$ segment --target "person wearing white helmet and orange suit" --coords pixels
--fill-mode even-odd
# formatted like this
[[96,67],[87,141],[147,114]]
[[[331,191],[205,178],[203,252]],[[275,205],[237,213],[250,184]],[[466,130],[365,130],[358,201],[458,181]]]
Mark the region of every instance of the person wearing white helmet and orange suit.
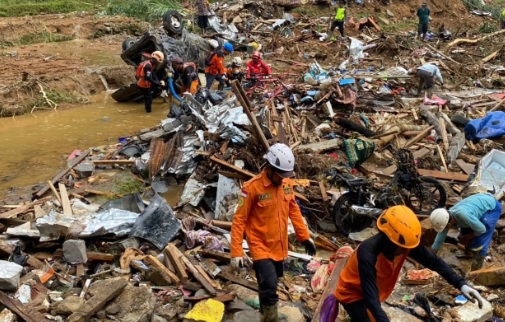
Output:
[[227,66],[226,75],[226,82],[227,86],[230,86],[230,82],[233,80],[237,80],[240,84],[244,78],[244,74],[242,70],[242,59],[239,57],[234,57],[232,61],[231,65]]
[[481,268],[488,251],[497,222],[501,215],[502,208],[500,202],[489,193],[481,193],[487,189],[479,187],[479,192],[463,199],[448,210],[442,208],[436,209],[431,213],[430,218],[432,226],[438,233],[432,246],[432,250],[436,253],[440,249],[446,238],[448,232],[451,227],[460,228],[459,243],[465,246],[466,254],[474,259],[470,270],[476,270]]
[[[453,286],[459,289],[467,299],[473,302],[477,301],[481,309],[483,300],[478,291],[468,286],[463,278],[457,275],[449,265],[420,244],[421,234],[421,225],[417,217],[411,209],[402,205],[389,207],[377,220],[378,234],[362,242],[352,254],[339,276],[338,284],[334,293],[324,300],[323,307],[332,308],[326,311],[338,316],[338,310],[335,305],[341,304],[349,315],[352,322],[386,322],[390,321],[381,305],[392,293],[405,260],[409,257],[427,268],[437,272]],[[327,321],[334,321],[331,314]]]
[[155,51],[151,54],[143,54],[144,57],[149,58],[138,65],[135,76],[137,80],[137,84],[141,90],[144,96],[145,105],[145,109],[146,113],[150,113],[152,109],[153,94],[152,93],[152,84],[159,86],[163,88],[166,82],[158,80],[154,71],[158,65],[162,64],[164,60],[164,54],[160,51]]
[[270,66],[265,63],[261,58],[261,54],[259,51],[255,51],[251,57],[251,60],[247,63],[246,70],[246,78],[249,79],[253,79],[262,76],[269,76],[272,74]]
[[288,220],[290,219],[295,230],[298,241],[304,245],[307,253],[313,256],[316,252],[316,247],[310,236],[295,198],[292,181],[290,179],[293,175],[295,160],[291,149],[285,144],[277,143],[270,147],[264,157],[267,161],[261,173],[244,184],[239,196],[238,208],[233,218],[231,233],[231,265],[238,270],[243,263],[243,251],[242,242],[245,235],[253,261],[253,265],[258,283],[259,289],[260,313],[264,322],[272,322],[279,321],[277,305],[279,299],[277,293],[277,279],[283,276],[283,262],[288,256]]

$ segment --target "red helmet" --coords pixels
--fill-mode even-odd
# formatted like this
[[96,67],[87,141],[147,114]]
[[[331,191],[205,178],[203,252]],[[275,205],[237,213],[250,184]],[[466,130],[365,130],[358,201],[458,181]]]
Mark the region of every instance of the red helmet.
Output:
[[259,51],[255,51],[252,55],[253,60],[255,58],[260,59],[261,57],[261,53]]
[[183,60],[178,56],[173,56],[171,60],[173,62],[171,63],[179,64],[183,64]]

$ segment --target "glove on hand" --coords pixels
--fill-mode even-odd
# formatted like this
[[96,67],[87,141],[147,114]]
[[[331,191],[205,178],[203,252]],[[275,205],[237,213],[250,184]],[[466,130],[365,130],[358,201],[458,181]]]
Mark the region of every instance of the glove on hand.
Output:
[[312,256],[316,254],[316,247],[312,239],[311,238],[301,243],[305,246],[305,249],[307,254]]
[[160,83],[161,87],[165,87],[166,84],[165,81],[161,80]]
[[243,257],[235,257],[231,258],[231,266],[237,271],[241,270],[240,269],[243,265]]
[[483,299],[478,291],[467,285],[463,285],[461,288],[461,291],[466,298],[473,303],[477,300],[479,308],[480,309],[482,309],[483,303]]

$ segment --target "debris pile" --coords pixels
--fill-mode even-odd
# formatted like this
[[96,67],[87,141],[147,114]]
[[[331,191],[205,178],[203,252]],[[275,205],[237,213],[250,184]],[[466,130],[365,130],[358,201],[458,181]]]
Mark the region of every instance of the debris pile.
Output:
[[[273,63],[274,76],[261,87],[244,88],[234,80],[230,91],[200,91],[196,96],[185,95],[158,127],[143,130],[118,144],[72,153],[67,167],[32,194],[34,199],[18,205],[3,205],[0,245],[0,303],[6,308],[0,314],[7,322],[15,314],[27,321],[89,321],[174,321],[184,319],[199,321],[259,320],[258,286],[251,271],[246,269],[238,273],[231,271],[229,249],[231,224],[241,185],[261,171],[265,150],[277,141],[291,146],[297,159],[295,195],[319,251],[314,257],[301,253],[301,246],[292,238],[286,272],[277,290],[282,302],[281,312],[291,321],[318,320],[323,301],[333,290],[352,247],[375,232],[372,218],[358,222],[366,208],[381,208],[380,199],[374,204],[355,204],[352,226],[343,220],[335,227],[336,216],[346,208],[343,198],[349,189],[398,189],[401,185],[398,173],[407,173],[427,184],[418,192],[396,190],[396,195],[422,216],[439,204],[452,205],[461,199],[462,191],[484,185],[499,200],[505,189],[505,158],[500,137],[505,133],[504,113],[499,110],[505,106],[504,72],[502,47],[476,61],[471,44],[479,43],[490,48],[505,36],[503,32],[473,39],[457,39],[447,43],[414,42],[409,35],[389,35],[370,28],[348,42],[331,43],[315,26],[329,23],[324,17],[314,19],[286,13],[276,20],[271,2],[253,2],[219,7],[222,20],[234,16],[235,36],[243,34],[243,57],[250,42],[261,43],[266,61]],[[409,262],[404,268],[405,275],[384,307],[392,321],[408,320],[483,321],[492,317],[505,318],[501,285],[505,284],[505,269],[500,260],[505,249],[500,244],[505,238],[505,225],[502,219],[485,268],[468,274],[489,302],[481,310],[447,290],[440,277]],[[408,71],[428,62],[439,64],[447,80],[447,89],[430,98],[416,96],[417,83]],[[128,173],[143,186],[140,194],[118,194],[99,187],[109,171]],[[469,262],[454,256],[457,245],[447,246],[441,257],[461,272],[468,272]],[[434,236],[429,220],[423,222],[423,242],[429,245]],[[276,1],[272,4],[288,6],[287,2]],[[437,188],[426,196],[427,187]],[[329,58],[337,48],[340,54]],[[176,186],[183,186],[178,196]]]

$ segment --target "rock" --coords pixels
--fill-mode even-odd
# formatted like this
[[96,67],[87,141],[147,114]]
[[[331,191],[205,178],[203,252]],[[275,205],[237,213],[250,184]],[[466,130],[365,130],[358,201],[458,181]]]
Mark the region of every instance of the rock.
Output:
[[208,296],[210,294],[204,289],[200,289],[193,295],[196,297],[204,296]]
[[333,222],[324,221],[322,220],[318,220],[317,223],[318,228],[320,228],[323,232],[332,233],[336,233],[337,231],[337,230]]
[[74,169],[77,173],[80,178],[86,178],[90,177],[95,169],[95,167],[94,163],[90,162],[82,162],[80,163],[74,167]]
[[[92,284],[92,288],[90,286],[90,293],[94,295],[87,301],[83,305],[80,309],[69,316],[67,322],[83,322],[87,321],[100,310],[104,307],[106,303],[112,299],[117,297],[128,284],[126,280],[122,278],[114,278],[110,279],[98,281]],[[91,289],[93,288],[93,293],[91,293]]]
[[387,16],[392,17],[390,18],[394,17],[394,15],[388,8],[386,11]]
[[413,322],[421,322],[423,321],[406,312],[398,308],[389,306],[383,303],[382,307],[390,320],[390,322],[402,322],[406,321]]
[[155,314],[168,320],[172,320],[179,312],[178,306],[173,304],[174,303],[168,303],[162,306],[157,306],[155,309]]
[[505,285],[505,269],[504,265],[499,267],[494,267],[486,268],[469,272],[466,276],[467,279],[474,280],[480,284],[486,286],[498,286]]
[[168,320],[162,317],[155,314],[152,319],[151,322],[168,322]]
[[283,306],[278,308],[279,317],[280,316],[284,315],[287,319],[284,321],[291,322],[304,322],[305,320],[304,316],[303,315],[298,307],[288,306]]
[[365,228],[365,229],[359,232],[350,233],[349,236],[350,239],[361,242],[377,234],[378,232],[376,228],[370,227],[369,228]]
[[86,245],[84,240],[75,239],[66,240],[63,244],[63,248],[64,258],[68,263],[86,263],[87,261]]
[[106,312],[109,308],[109,306],[119,306],[119,310],[115,316],[116,320],[124,322],[131,322],[150,321],[153,314],[155,299],[151,289],[145,286],[136,287],[130,284],[128,284],[117,298],[110,304],[106,308]]
[[121,308],[117,303],[113,303],[106,307],[106,313],[110,315],[114,315],[118,313],[121,309]]
[[67,297],[62,301],[58,303],[55,312],[59,315],[64,315],[66,316],[78,311],[85,302],[85,299],[75,295],[71,295]]
[[106,317],[106,312],[105,310],[101,310],[96,313],[96,317],[101,320],[105,319]]
[[19,288],[20,284],[20,277],[23,267],[15,263],[2,260],[0,260],[0,290],[11,291],[15,291]]
[[8,309],[6,308],[0,312],[0,322],[13,322],[17,321],[17,316]]
[[245,302],[250,299],[257,298],[258,298],[258,293],[255,291],[249,289],[237,284],[230,284],[228,288],[229,290],[234,291],[239,299]]
[[197,321],[212,322],[220,322],[223,318],[225,308],[223,303],[212,299],[207,299],[209,300],[199,302],[186,314],[185,319]]
[[447,310],[454,319],[459,322],[482,322],[486,321],[492,317],[493,313],[493,307],[488,301],[484,300],[483,307],[482,309],[479,309],[477,304],[475,304],[469,301],[464,304],[464,305]]
[[241,17],[237,15],[237,16],[234,17],[232,21],[233,24],[238,24],[243,22],[243,19]]
[[260,321],[260,319],[261,315],[260,315],[259,311],[253,310],[244,310],[246,311],[241,311],[234,314],[233,317],[233,321],[248,322],[255,322]]

